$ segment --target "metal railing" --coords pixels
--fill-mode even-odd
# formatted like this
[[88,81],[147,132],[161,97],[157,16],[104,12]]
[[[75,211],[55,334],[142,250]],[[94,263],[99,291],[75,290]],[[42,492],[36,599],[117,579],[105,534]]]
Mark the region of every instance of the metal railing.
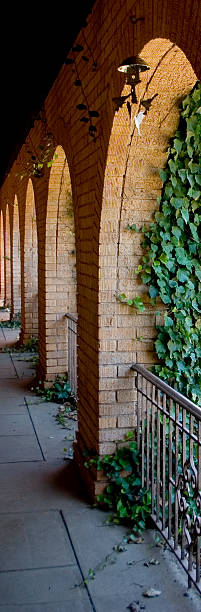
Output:
[[69,313],[66,314],[68,329],[67,333],[68,335],[68,339],[67,343],[68,349],[68,378],[70,385],[72,391],[76,398],[77,395],[77,325],[78,317],[74,314]]
[[201,409],[142,366],[136,364],[131,367],[137,374],[136,378],[137,398],[137,438],[141,456],[142,486],[151,491],[151,516],[155,524],[188,575],[188,587],[193,583],[201,595],[200,563],[201,507]]

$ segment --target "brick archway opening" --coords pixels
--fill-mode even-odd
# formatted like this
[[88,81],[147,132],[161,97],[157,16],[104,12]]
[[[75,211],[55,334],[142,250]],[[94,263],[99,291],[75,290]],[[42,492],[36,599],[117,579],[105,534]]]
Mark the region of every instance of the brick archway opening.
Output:
[[24,302],[22,305],[22,324],[21,341],[26,342],[31,337],[37,338],[38,334],[38,258],[37,229],[36,218],[35,199],[33,185],[31,179],[29,179],[27,187],[25,210],[25,220],[24,243]]
[[10,308],[11,304],[11,250],[10,229],[10,216],[9,205],[7,205],[6,208],[6,218],[5,233],[4,252],[4,256],[5,286],[5,305]]
[[13,212],[13,225],[12,248],[11,273],[12,298],[11,303],[11,318],[21,311],[21,263],[20,242],[19,219],[19,210],[17,197],[16,195],[14,199]]
[[[157,207],[157,197],[161,192],[161,182],[158,171],[166,162],[169,139],[175,134],[179,119],[179,108],[181,99],[191,90],[197,80],[194,72],[184,53],[168,39],[155,39],[146,44],[140,53],[151,69],[141,75],[141,82],[136,88],[137,100],[153,99],[149,110],[143,119],[139,134],[133,116],[144,109],[143,105],[134,104],[130,114],[126,104],[115,113],[109,144],[106,165],[100,230],[99,253],[100,260],[99,277],[99,342],[100,346],[99,361],[99,415],[100,419],[99,440],[99,454],[115,451],[115,441],[122,438],[127,431],[136,425],[135,408],[136,396],[130,368],[132,363],[137,362],[147,365],[156,362],[154,343],[156,316],[154,307],[149,306],[146,287],[142,286],[135,272],[143,254],[141,243],[143,235],[127,231],[128,225],[135,224],[138,229],[151,221],[153,213]],[[136,310],[118,301],[118,296],[123,293],[129,298],[141,296],[146,305],[146,311],[141,314]],[[131,88],[125,84],[121,95],[127,95]]]
[[0,295],[1,301],[1,306],[4,306],[5,300],[5,287],[4,268],[5,264],[4,255],[4,226],[3,213],[1,210],[0,217],[0,262],[1,282],[1,291]]
[[55,152],[55,159],[51,169],[49,182],[47,208],[46,231],[46,381],[51,382],[55,380],[56,375],[62,375],[66,373],[68,369],[67,328],[66,313],[77,314],[77,306],[76,261],[74,216],[71,181],[69,169],[64,149],[58,145]]

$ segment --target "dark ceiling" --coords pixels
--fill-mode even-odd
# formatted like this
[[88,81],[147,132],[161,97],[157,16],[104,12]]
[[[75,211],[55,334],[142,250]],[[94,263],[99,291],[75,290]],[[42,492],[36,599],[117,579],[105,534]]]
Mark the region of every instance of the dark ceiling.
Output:
[[69,52],[78,33],[85,23],[94,3],[94,0],[83,0],[81,4],[72,1],[63,7],[60,2],[51,4],[43,3],[27,3],[22,7],[19,3],[15,9],[8,3],[7,8],[1,9],[1,20],[0,43],[1,65],[0,83],[1,87],[0,104],[0,184],[4,178],[15,158],[33,122],[33,118],[39,111],[45,98]]

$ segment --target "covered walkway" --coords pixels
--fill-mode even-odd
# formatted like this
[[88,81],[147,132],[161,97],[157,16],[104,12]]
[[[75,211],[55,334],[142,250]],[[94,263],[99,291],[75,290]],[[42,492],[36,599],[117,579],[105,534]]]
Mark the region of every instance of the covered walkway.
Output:
[[[194,592],[186,593],[186,580],[177,567],[170,552],[155,544],[153,532],[147,531],[144,541],[138,544],[121,544],[127,531],[122,527],[104,525],[106,514],[91,507],[76,473],[72,459],[64,460],[64,455],[71,456],[72,421],[67,429],[63,429],[54,418],[58,411],[58,405],[43,402],[29,390],[34,373],[30,354],[2,353],[0,355],[0,489],[1,493],[0,518],[0,612],[91,612],[123,612],[131,602],[137,602],[148,611],[180,612],[181,608],[186,612],[200,610],[200,600]],[[0,329],[0,347],[11,345],[16,339],[16,330],[5,329]],[[151,587],[162,592],[157,598],[144,599],[143,593]],[[148,565],[151,559],[160,563]],[[140,610],[138,604],[131,609]]]

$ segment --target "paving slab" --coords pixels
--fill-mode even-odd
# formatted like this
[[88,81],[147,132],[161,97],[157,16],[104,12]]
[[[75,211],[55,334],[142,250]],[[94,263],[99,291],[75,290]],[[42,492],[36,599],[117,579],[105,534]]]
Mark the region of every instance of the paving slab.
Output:
[[35,369],[34,364],[32,360],[33,354],[28,360],[28,356],[23,356],[23,358],[20,358],[14,354],[12,354],[12,361],[14,365],[16,373],[19,378],[29,378],[36,375],[35,374],[36,370]]
[[43,402],[37,405],[32,404],[27,400],[31,416],[46,460],[53,460],[59,458],[64,459],[68,453],[72,451],[73,442],[75,435],[75,431],[77,424],[73,421],[71,419],[67,420],[68,425],[68,429],[62,427],[56,420],[59,408],[59,404]]
[[17,375],[14,366],[8,354],[0,354],[0,379],[4,379],[3,380],[15,377],[16,379]]
[[25,413],[21,414],[17,413],[12,413],[11,415],[8,411],[3,412],[0,409],[0,444],[1,442],[1,436],[26,435],[33,435],[33,427],[29,415]]
[[36,402],[36,398],[32,393],[30,388],[33,383],[33,377],[28,378],[30,379],[25,378],[25,379],[12,378],[4,380],[0,380],[0,397],[2,398],[11,397],[20,397],[23,401],[24,399],[24,395],[34,397]]
[[[168,612],[181,612],[181,598],[184,598],[182,607],[185,612],[191,612],[193,604],[195,612],[200,612],[201,606],[201,599],[192,591],[187,599],[184,594],[187,590],[186,576],[182,574],[170,551],[164,551],[164,547],[157,547],[154,538],[154,530],[147,530],[143,535],[143,542],[139,544],[125,544],[123,539],[128,533],[126,527],[105,524],[109,514],[96,509],[90,509],[84,506],[73,513],[67,511],[63,512],[76,553],[78,557],[85,577],[89,576],[89,569],[93,570],[95,574],[94,580],[88,580],[88,587],[95,604],[97,612],[126,610],[127,606],[133,601],[140,601],[142,605],[146,605],[146,609],[154,612],[159,609]],[[142,594],[151,587],[161,592],[160,597],[147,600]],[[147,567],[143,564],[154,558],[158,564]],[[121,544],[125,547],[124,552],[113,549]]]
[[6,436],[0,436],[0,463],[10,462],[25,461],[41,461],[42,454],[35,435],[8,435]]
[[27,409],[26,405],[21,397],[16,398],[16,396],[10,396],[2,398],[1,393],[1,388],[0,391],[0,415],[8,414],[11,415],[18,415],[27,414]]
[[19,329],[9,329],[4,327],[2,328],[1,326],[0,332],[1,330],[0,337],[0,349],[8,348],[9,347],[10,348],[15,345],[15,344],[19,338]]
[[9,342],[11,339],[14,343],[15,342],[19,339],[20,332],[20,328],[14,328],[14,329],[6,327],[3,327],[2,330],[3,337],[4,337],[6,342]]
[[0,580],[1,605],[6,612],[6,606],[13,605],[22,607],[24,605],[26,611],[29,612],[29,604],[55,604],[54,612],[58,612],[58,606],[64,602],[66,606],[66,612],[88,612],[92,610],[86,590],[82,588],[74,588],[74,586],[80,579],[80,572],[76,565],[72,567],[51,568],[36,570],[0,573]]
[[0,571],[30,569],[57,566],[75,565],[75,559],[72,548],[59,511],[49,511],[20,513],[8,512],[8,515],[0,514],[0,539],[1,543],[0,556]]
[[78,509],[89,504],[86,489],[78,477],[72,461],[63,461],[59,460],[54,462],[38,461],[38,462],[2,464],[0,471],[0,483],[1,499],[0,504],[1,512],[6,512],[10,509],[15,512],[19,512],[37,510],[58,509],[62,508],[68,510],[73,513]]
[[16,605],[17,604],[12,605],[4,605],[2,607],[0,603],[0,611],[3,612],[90,612],[95,610],[88,601],[85,594],[81,593],[78,598],[73,597],[71,600],[69,597],[67,602],[55,601],[53,604],[51,603]]
[[[146,530],[143,544],[126,545],[127,550],[120,552],[114,549],[126,534],[126,528],[117,526],[105,526],[106,514],[97,509],[91,509],[85,488],[78,476],[73,462],[63,460],[63,446],[72,445],[71,439],[66,440],[73,432],[74,424],[70,423],[70,430],[65,430],[55,421],[58,405],[41,402],[29,389],[33,376],[28,376],[29,363],[20,358],[3,353],[0,364],[4,370],[13,363],[20,378],[0,379],[0,433],[0,445],[4,456],[0,472],[0,532],[2,567],[0,574],[0,612],[68,612],[123,612],[132,601],[139,601],[150,612],[200,612],[201,600],[193,591],[187,591],[187,580],[170,551],[155,546],[153,531]],[[153,599],[145,599],[142,592],[150,586],[161,590],[161,596]],[[152,558],[159,560],[159,565],[147,567],[143,563]],[[94,580],[90,580],[88,574],[90,568],[94,570]],[[4,336],[11,341],[12,334],[5,332]],[[88,577],[88,585],[83,585],[83,577]],[[33,432],[30,436],[28,421]]]

